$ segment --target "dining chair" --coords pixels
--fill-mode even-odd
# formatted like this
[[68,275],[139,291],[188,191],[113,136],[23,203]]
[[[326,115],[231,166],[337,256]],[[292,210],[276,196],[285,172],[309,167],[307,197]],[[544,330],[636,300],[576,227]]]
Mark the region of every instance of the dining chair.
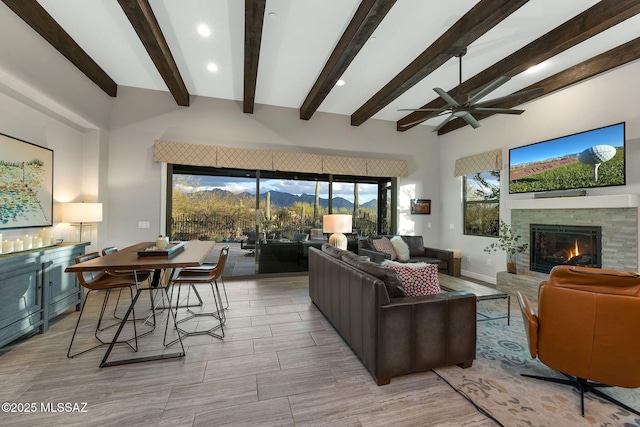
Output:
[[[196,267],[187,267],[181,270],[181,273],[186,276],[193,274],[200,274],[209,273],[213,269],[217,268],[217,266],[220,261],[219,258],[218,262],[212,263],[204,263],[200,266]],[[223,293],[225,298],[225,302],[224,309],[228,309],[229,304],[224,278],[222,275],[223,271],[222,271],[220,277],[219,277],[222,285]],[[202,301],[194,285],[193,289],[200,302],[200,305],[202,305]],[[226,247],[227,253],[228,255],[229,246],[226,246],[221,249],[221,256]],[[227,255],[225,255],[224,263],[226,263],[226,259]],[[224,266],[222,266],[222,270],[224,271]]]
[[[177,286],[176,307],[179,307],[181,285],[189,285],[187,293],[187,308],[188,316],[177,321],[177,308],[174,312],[174,320],[179,324],[197,317],[207,316],[218,320],[217,324],[206,330],[202,330],[188,331],[183,328],[178,327],[179,332],[183,334],[183,337],[207,334],[220,339],[224,339],[224,324],[226,320],[225,311],[222,300],[217,281],[223,274],[229,250],[229,246],[225,246],[221,250],[218,261],[215,265],[209,266],[205,266],[201,269],[194,268],[188,269],[189,268],[182,269],[176,277],[170,280],[171,286],[171,299],[173,302],[173,293]],[[189,301],[190,289],[197,284],[208,284],[210,285],[216,310],[208,312],[201,311],[197,312],[188,307]],[[218,329],[221,333],[217,333]]]
[[[149,272],[131,272],[129,275],[122,272],[118,274],[111,274],[106,271],[98,271],[94,272],[76,272],[79,284],[87,290],[82,306],[71,340],[67,354],[67,357],[71,358],[106,344],[111,344],[107,341],[104,341],[100,338],[99,333],[113,326],[120,325],[122,319],[118,318],[119,321],[107,326],[102,326],[104,315],[108,302],[111,291],[115,289],[122,290],[128,287],[132,301],[133,299],[133,287],[138,286],[148,280],[150,276]],[[99,344],[84,350],[71,354],[72,347],[86,306],[89,295],[95,291],[103,291],[105,292],[103,301],[94,335],[99,342]],[[135,321],[133,323],[134,337],[116,343],[125,343],[133,350],[137,352],[138,348],[138,335]],[[75,257],[76,264],[77,264],[101,257],[98,251]],[[133,318],[135,319],[135,308],[133,314]],[[131,345],[132,339],[136,345]],[[154,327],[155,325],[155,315],[154,317]]]
[[[106,273],[115,276],[129,276],[133,274],[133,270],[106,270]],[[150,302],[152,311],[153,325],[154,329],[156,325],[155,322],[155,310],[157,306],[155,303],[155,298],[150,291]],[[110,247],[104,248],[101,252],[102,256],[106,256],[114,253],[118,251],[118,246],[111,246]],[[115,318],[122,319],[116,314],[123,288],[119,289],[119,290],[115,305],[114,306],[113,315]],[[138,270],[138,275],[142,272],[150,276],[153,274],[153,270]],[[148,320],[149,316],[148,316],[143,319],[136,319],[132,318],[131,321]],[[161,292],[162,299],[164,303],[164,294]]]

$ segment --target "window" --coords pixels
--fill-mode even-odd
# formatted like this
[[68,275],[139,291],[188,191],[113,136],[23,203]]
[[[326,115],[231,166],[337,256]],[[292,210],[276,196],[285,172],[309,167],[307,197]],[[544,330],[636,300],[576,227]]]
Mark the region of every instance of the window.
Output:
[[500,187],[499,183],[500,175],[500,170],[490,171],[470,174],[463,177],[464,234],[480,236],[497,237],[499,230],[499,211]]
[[[272,253],[258,244],[256,261],[246,268],[233,267],[233,274],[242,275],[257,273],[292,272],[305,267],[306,248],[293,259],[289,256],[276,259],[268,257],[276,250],[276,243],[287,243],[297,234],[312,234],[319,231],[322,237],[322,219],[324,214],[331,213],[351,214],[353,218],[353,232],[348,237],[352,238],[380,233],[391,234],[389,227],[395,220],[395,211],[389,208],[390,198],[396,182],[394,178],[298,173],[271,171],[229,169],[178,165],[170,165],[168,169],[167,208],[167,233],[173,239],[188,240],[193,239],[223,241],[237,246],[251,234],[263,236],[263,241],[272,243]],[[321,241],[313,243],[321,245]]]

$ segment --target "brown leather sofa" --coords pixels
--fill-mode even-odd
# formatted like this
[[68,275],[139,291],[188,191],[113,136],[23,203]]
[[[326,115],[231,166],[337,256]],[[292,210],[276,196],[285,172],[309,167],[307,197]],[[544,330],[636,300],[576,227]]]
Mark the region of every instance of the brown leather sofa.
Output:
[[393,377],[455,364],[465,368],[471,366],[476,354],[476,296],[464,291],[419,297],[391,297],[399,294],[393,288],[400,282],[394,270],[366,260],[365,257],[324,244],[321,251],[315,248],[309,248],[309,293],[312,300],[343,338],[371,373],[378,385],[388,384]]
[[[401,238],[407,243],[410,253],[410,259],[405,262],[417,263],[415,262],[437,263],[439,272],[445,274],[456,277],[455,270],[454,252],[449,250],[424,247],[423,236],[416,236],[402,235]],[[390,235],[386,236],[371,236],[367,238],[358,239],[358,254],[368,256],[370,260],[379,263],[392,257],[388,254],[383,252],[377,251],[373,245],[372,240],[382,237],[393,238]]]
[[630,388],[640,387],[640,339],[640,273],[574,266],[557,266],[552,269],[548,281],[542,282],[539,287],[538,312],[534,309],[525,295],[518,294],[531,356],[563,374],[567,378],[553,378],[524,374],[537,379],[574,386],[581,393],[581,409],[584,417],[584,392],[591,392],[636,414],[640,413],[600,391],[598,387],[614,386]]

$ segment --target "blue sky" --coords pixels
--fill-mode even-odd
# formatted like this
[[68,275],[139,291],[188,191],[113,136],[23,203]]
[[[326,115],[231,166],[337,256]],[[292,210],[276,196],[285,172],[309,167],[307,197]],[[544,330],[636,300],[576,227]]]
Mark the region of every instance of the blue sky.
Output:
[[513,167],[523,163],[529,163],[564,156],[568,154],[576,154],[592,146],[599,145],[610,145],[617,147],[624,145],[624,123],[618,124],[581,133],[563,137],[526,146],[516,148],[510,150],[510,166]]
[[[216,189],[226,190],[235,193],[247,192],[251,194],[255,194],[255,180],[252,178],[240,178],[216,176],[193,176],[197,184],[197,188],[191,187],[190,190],[209,190]],[[267,191],[278,191],[296,195],[307,194],[315,194],[315,181],[272,179],[266,179],[262,178],[260,182],[260,193],[264,193]],[[333,197],[341,197],[352,202],[354,198],[352,183],[341,183],[333,182]],[[359,184],[359,203],[362,204],[377,198],[377,185],[373,184]],[[328,182],[320,182],[320,197],[324,198],[328,197]]]

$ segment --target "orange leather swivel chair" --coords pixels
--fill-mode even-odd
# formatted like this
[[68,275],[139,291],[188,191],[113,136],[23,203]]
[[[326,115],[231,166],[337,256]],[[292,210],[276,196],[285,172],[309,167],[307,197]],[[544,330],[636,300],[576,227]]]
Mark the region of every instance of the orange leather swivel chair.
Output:
[[575,266],[557,266],[552,269],[548,281],[540,283],[538,309],[537,314],[525,295],[517,294],[524,321],[531,357],[538,358],[541,362],[563,374],[566,378],[551,378],[534,375],[522,374],[524,376],[557,383],[573,385],[581,394],[581,410],[584,417],[584,392],[590,392],[640,416],[638,411],[620,402],[598,389],[603,387],[614,386],[629,388],[640,388],[640,274],[636,273]]

